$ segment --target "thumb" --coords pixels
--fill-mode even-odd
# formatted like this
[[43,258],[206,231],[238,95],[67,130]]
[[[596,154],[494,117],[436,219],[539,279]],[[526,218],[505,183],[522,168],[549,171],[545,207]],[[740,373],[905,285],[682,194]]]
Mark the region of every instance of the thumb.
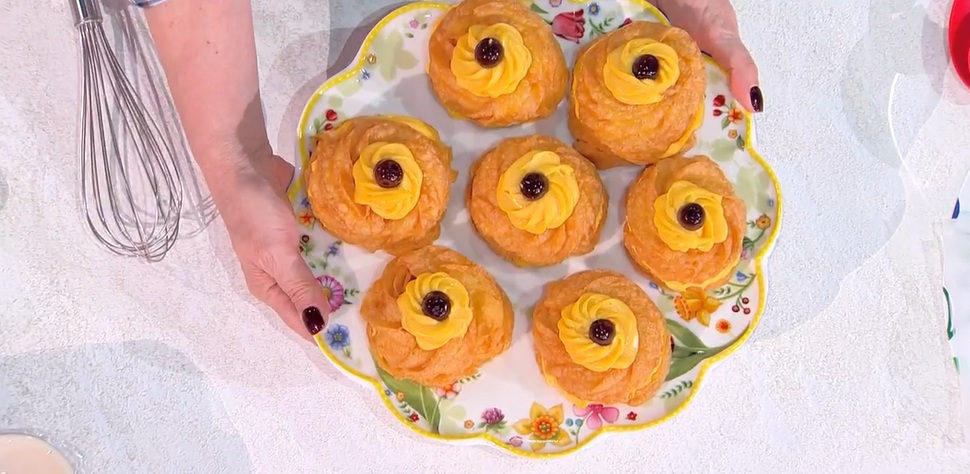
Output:
[[758,83],[758,69],[753,59],[737,34],[729,32],[724,32],[708,44],[705,49],[719,65],[728,71],[730,88],[732,94],[746,110],[756,112],[762,112],[764,107],[764,99]]
[[268,179],[274,189],[284,192],[286,191],[292,180],[295,168],[290,163],[278,156],[275,155],[270,157],[267,166],[269,176]]
[[330,304],[319,282],[314,277],[299,253],[295,250],[286,253],[278,263],[275,279],[280,288],[286,295],[296,309],[296,313],[289,313],[295,318],[298,313],[302,321],[289,321],[288,325],[299,327],[301,322],[311,336],[315,336],[323,330],[326,325],[330,315]]

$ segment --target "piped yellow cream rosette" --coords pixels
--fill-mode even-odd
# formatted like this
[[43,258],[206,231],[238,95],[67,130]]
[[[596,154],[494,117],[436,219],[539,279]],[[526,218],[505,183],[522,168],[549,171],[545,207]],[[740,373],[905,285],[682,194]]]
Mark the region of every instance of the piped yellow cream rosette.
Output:
[[585,293],[578,300],[563,309],[558,323],[559,337],[573,362],[595,372],[603,372],[613,369],[624,369],[629,367],[635,359],[639,345],[639,334],[637,330],[636,318],[631,309],[621,300],[597,293]]
[[392,259],[363,296],[359,312],[365,324],[369,348],[377,366],[396,379],[410,380],[428,387],[441,387],[473,374],[485,363],[509,348],[514,324],[514,312],[507,296],[491,275],[484,269],[457,252],[441,246],[430,245]]
[[[678,54],[671,46],[649,38],[638,38],[628,41],[623,45],[615,48],[608,54],[606,62],[603,67],[603,83],[617,101],[630,105],[642,105],[656,103],[664,99],[666,93],[677,81],[680,75]],[[655,77],[640,79],[632,73],[638,65],[638,61],[643,61],[647,56],[655,59],[657,68]]]
[[[459,40],[454,50],[451,62],[451,69],[459,86],[480,97],[495,98],[512,93],[519,85],[527,73],[532,63],[532,56],[525,44],[520,32],[505,22],[488,25],[475,24],[469,27],[467,34]],[[487,39],[496,41],[500,46],[502,57],[493,67],[483,67],[476,58],[476,49],[481,41]]]
[[574,138],[574,148],[588,158],[600,169],[632,164],[649,165],[668,157],[683,153],[693,147],[695,132],[703,122],[707,73],[702,54],[693,39],[683,30],[648,21],[636,21],[594,40],[579,53],[575,63],[569,98],[568,127]]
[[429,40],[427,72],[433,94],[452,118],[469,120],[482,127],[504,127],[533,121],[551,116],[564,96],[568,84],[569,72],[561,47],[544,19],[517,0],[463,0],[447,10],[433,27]]
[[393,115],[356,117],[346,120],[332,130],[319,133],[304,176],[308,198],[313,215],[325,230],[339,239],[370,251],[383,250],[395,255],[410,251],[433,242],[440,233],[440,222],[446,210],[450,185],[458,174],[451,168],[452,150],[441,142],[433,127],[413,117]]
[[746,212],[744,202],[734,193],[733,186],[718,165],[705,156],[677,157],[666,159],[644,170],[627,192],[625,207],[627,212],[623,228],[623,242],[634,264],[657,284],[672,291],[682,292],[692,287],[708,290],[718,287],[730,278],[739,262],[746,228]]
[[556,138],[539,135],[504,139],[484,154],[473,164],[466,194],[466,205],[474,228],[495,252],[512,263],[523,267],[555,265],[572,256],[587,254],[597,245],[607,213],[608,196],[595,167],[581,155]]
[[[573,168],[563,162],[559,155],[551,151],[531,151],[515,161],[501,176],[498,183],[496,198],[499,207],[506,215],[513,226],[537,235],[559,227],[571,216],[579,199],[580,192]],[[523,192],[523,187],[527,177],[537,180],[545,188],[542,195],[537,198],[526,196]]]
[[[385,219],[396,220],[401,219],[413,210],[420,196],[423,177],[423,173],[410,150],[404,145],[400,143],[374,142],[363,149],[353,167],[354,189],[354,202],[367,206],[374,212]],[[400,169],[400,180],[394,187],[381,186],[376,177],[380,166],[395,166]]]
[[[722,197],[688,181],[676,181],[668,189],[666,193],[657,197],[654,204],[654,218],[653,222],[657,229],[658,237],[673,250],[683,252],[695,249],[704,252],[710,251],[714,245],[724,242],[729,235],[722,205]],[[685,228],[680,215],[686,206],[697,205],[702,209],[703,220],[697,229]]]
[[587,270],[548,284],[533,313],[532,330],[536,360],[546,381],[577,406],[620,403],[638,405],[652,398],[662,385],[670,367],[671,353],[670,335],[667,330],[664,316],[641,288],[624,275],[608,270]]
[[469,295],[467,289],[457,280],[442,272],[422,273],[406,285],[405,290],[397,300],[398,307],[401,312],[403,329],[414,336],[418,346],[424,350],[438,349],[452,339],[464,337],[472,320],[472,313],[469,303]]

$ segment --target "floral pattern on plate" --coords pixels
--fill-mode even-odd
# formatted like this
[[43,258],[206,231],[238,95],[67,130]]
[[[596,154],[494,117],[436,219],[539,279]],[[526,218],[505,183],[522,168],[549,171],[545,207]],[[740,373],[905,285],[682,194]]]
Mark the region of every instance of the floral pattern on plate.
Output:
[[[722,167],[749,210],[741,263],[730,282],[710,293],[668,293],[634,271],[620,243],[620,193],[610,196],[610,212],[599,247],[589,255],[573,258],[563,264],[525,274],[495,256],[470,228],[463,198],[469,164],[502,137],[535,133],[553,134],[570,143],[565,121],[565,100],[553,118],[502,130],[483,130],[448,117],[430,92],[425,74],[429,28],[449,6],[441,3],[416,3],[399,8],[383,19],[365,39],[354,65],[321,86],[305,107],[298,134],[301,157],[297,177],[308,160],[313,135],[333,128],[345,118],[359,115],[388,113],[413,115],[436,127],[445,142],[453,147],[458,174],[438,244],[451,247],[486,267],[506,290],[517,312],[512,347],[473,375],[441,387],[427,387],[405,380],[397,380],[375,366],[367,348],[366,330],[355,308],[361,294],[377,278],[390,257],[382,253],[371,254],[333,239],[316,224],[300,177],[291,185],[290,196],[301,231],[300,251],[327,294],[333,315],[322,339],[322,350],[341,371],[375,389],[393,415],[421,434],[443,441],[489,443],[523,456],[550,456],[571,453],[604,433],[650,427],[668,419],[685,406],[699,385],[708,365],[725,357],[747,338],[763,311],[765,296],[763,262],[777,234],[781,209],[778,185],[772,171],[752,148],[753,129],[750,117],[731,97],[723,71],[709,61],[705,120],[692,153],[707,154]],[[672,336],[673,355],[670,373],[658,394],[643,406],[574,406],[545,383],[535,362],[528,319],[545,283],[567,276],[567,267],[570,273],[588,268],[609,268],[632,276],[664,312]],[[658,11],[642,0],[573,1],[569,0],[524,1],[549,24],[570,62],[584,43],[634,20],[665,21]],[[633,167],[602,172],[607,189],[625,189],[640,170]]]

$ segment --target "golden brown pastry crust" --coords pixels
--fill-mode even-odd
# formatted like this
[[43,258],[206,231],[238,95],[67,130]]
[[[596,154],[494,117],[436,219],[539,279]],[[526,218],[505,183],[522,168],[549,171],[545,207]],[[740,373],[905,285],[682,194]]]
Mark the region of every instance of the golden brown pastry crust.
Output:
[[[568,126],[574,138],[574,148],[588,158],[600,169],[632,164],[647,165],[662,159],[668,147],[683,137],[703,103],[706,86],[706,71],[702,55],[694,40],[683,30],[648,21],[636,21],[589,43],[578,55],[573,72],[568,119]],[[602,71],[609,52],[635,38],[649,38],[660,41],[672,47],[678,53],[680,74],[676,83],[666,93],[666,98],[657,104],[631,105],[618,101],[604,84]],[[693,135],[679,152],[690,150],[694,143]]]
[[[666,282],[680,282],[687,287],[696,286],[706,290],[718,287],[730,279],[732,272],[726,271],[737,264],[741,252],[746,228],[745,224],[746,214],[744,202],[735,195],[732,182],[728,181],[720,167],[707,157],[702,155],[690,158],[677,157],[664,160],[644,170],[634,184],[629,188],[625,204],[626,216],[623,228],[624,244],[633,262],[658,285],[676,291],[683,291],[678,288],[670,288]],[[675,181],[687,181],[722,196],[722,205],[728,229],[728,236],[725,241],[717,244],[708,252],[693,249],[686,252],[672,250],[658,237],[654,220],[654,203],[657,197],[665,193]]]
[[[572,400],[581,404],[593,403],[638,405],[650,399],[662,385],[669,370],[671,358],[670,335],[667,330],[664,316],[640,287],[619,273],[603,270],[587,270],[548,284],[544,295],[535,308],[533,318],[533,335],[537,361],[546,379]],[[559,338],[558,323],[563,308],[573,303],[582,295],[589,292],[603,294],[620,300],[627,304],[636,316],[639,335],[639,349],[632,365],[625,369],[614,369],[603,372],[595,372],[573,362]]]
[[[439,246],[429,246],[393,259],[367,292],[362,301],[360,313],[366,325],[370,349],[378,366],[395,378],[411,380],[429,387],[442,387],[463,377],[473,375],[481,366],[507,349],[510,344],[514,321],[514,312],[508,297],[492,277],[484,269],[455,251]],[[429,272],[443,272],[461,282],[469,292],[474,318],[464,337],[453,339],[438,349],[427,351],[419,348],[414,336],[402,328],[402,317],[396,299],[404,292],[406,284],[420,274]]]
[[[572,256],[585,254],[593,250],[599,240],[602,226],[607,214],[608,196],[596,169],[590,162],[559,140],[546,136],[534,136],[507,138],[487,152],[473,164],[466,194],[466,202],[473,225],[478,233],[498,255],[519,266],[545,266],[557,264]],[[537,235],[514,227],[504,212],[498,206],[496,194],[500,177],[518,158],[533,150],[553,151],[559,155],[563,163],[573,167],[580,192],[580,197],[572,214],[562,226]]]
[[[428,138],[403,123],[376,116],[364,116],[347,120],[334,129],[320,133],[305,176],[307,194],[313,214],[325,230],[342,241],[361,247],[371,252],[382,249],[393,255],[398,255],[432,243],[440,235],[440,223],[447,206],[450,186],[458,175],[451,168],[452,154],[450,148],[441,143]],[[354,202],[354,189],[353,166],[363,149],[370,144],[379,141],[403,143],[412,152],[424,175],[419,199],[414,209],[401,220],[387,220],[376,214],[368,207]]]
[[[466,118],[483,127],[500,127],[532,121],[551,116],[564,96],[568,80],[568,70],[560,45],[543,19],[516,0],[465,0],[451,8],[440,20],[432,33],[429,43],[429,57],[428,74],[432,89],[443,106],[450,114],[459,118]],[[475,24],[490,24],[505,23],[517,29],[522,36],[525,45],[532,54],[532,63],[527,73],[513,93],[494,98],[476,96],[459,86],[450,68],[452,55],[456,41],[467,33],[469,27]]]

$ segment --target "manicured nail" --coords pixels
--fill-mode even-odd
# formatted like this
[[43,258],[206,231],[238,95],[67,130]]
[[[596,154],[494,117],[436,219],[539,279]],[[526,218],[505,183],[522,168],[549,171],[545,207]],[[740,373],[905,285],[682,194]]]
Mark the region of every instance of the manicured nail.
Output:
[[762,112],[764,104],[762,92],[758,86],[755,86],[750,89],[750,98],[752,106],[755,112]]
[[314,336],[322,331],[325,326],[325,321],[319,309],[311,306],[303,310],[302,315],[302,319],[305,326],[309,333]]

